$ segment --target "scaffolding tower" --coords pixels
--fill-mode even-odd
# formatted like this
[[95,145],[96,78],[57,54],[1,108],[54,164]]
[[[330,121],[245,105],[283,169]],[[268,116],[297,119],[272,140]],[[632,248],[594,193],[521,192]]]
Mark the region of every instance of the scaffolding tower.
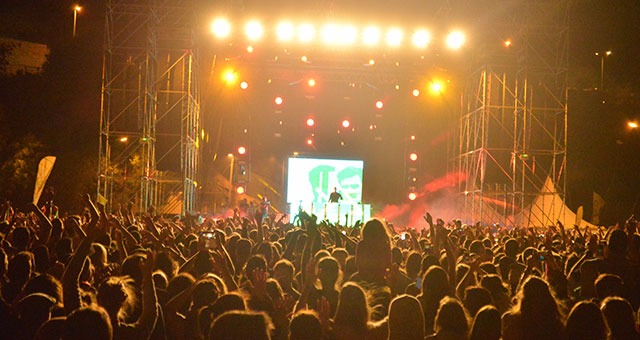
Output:
[[106,204],[108,211],[120,204],[138,206],[139,212],[176,213],[184,215],[196,209],[197,180],[199,153],[200,99],[198,76],[198,53],[196,47],[196,13],[193,0],[107,0],[106,5],[106,20],[103,65],[99,147],[98,200]]
[[[535,221],[527,213],[540,195],[557,195],[561,200],[552,200],[553,204],[564,204],[566,183],[568,30],[569,1],[541,0],[537,1],[494,1],[494,7],[498,9],[491,32],[487,32],[487,44],[478,49],[462,94],[456,146],[457,152],[454,163],[458,171],[467,175],[467,180],[458,184],[462,214],[467,222],[497,222],[505,225],[552,225],[559,216],[546,216]],[[537,207],[543,211],[554,211],[554,207]],[[544,187],[548,177],[553,184],[552,188]],[[502,41],[507,45],[498,46]]]

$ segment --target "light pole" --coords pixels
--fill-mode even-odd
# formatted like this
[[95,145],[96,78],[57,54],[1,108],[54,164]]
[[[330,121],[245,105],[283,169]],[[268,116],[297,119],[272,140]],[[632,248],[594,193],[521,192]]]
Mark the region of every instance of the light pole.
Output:
[[604,90],[604,65],[605,57],[611,55],[612,51],[608,50],[610,51],[602,52],[595,52],[595,56],[600,56],[601,60],[600,81],[600,86],[599,90],[602,91]]
[[77,15],[82,9],[82,7],[78,5],[75,5],[73,10],[74,10],[73,28],[73,36],[75,39],[76,33],[77,19]]

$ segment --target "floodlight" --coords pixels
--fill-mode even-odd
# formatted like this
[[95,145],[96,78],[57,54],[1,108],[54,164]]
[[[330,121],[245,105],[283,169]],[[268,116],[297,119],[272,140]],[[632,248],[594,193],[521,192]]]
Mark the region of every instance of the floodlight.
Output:
[[376,45],[379,43],[381,34],[379,29],[378,28],[373,26],[369,26],[364,29],[363,34],[363,42],[365,45],[372,46]]
[[358,33],[357,28],[351,25],[344,25],[340,28],[339,33],[339,42],[344,45],[351,45],[355,43],[357,39]]
[[433,80],[429,86],[429,88],[430,90],[433,95],[438,95],[442,93],[444,89],[444,86],[442,82],[438,80]]
[[453,31],[447,36],[446,41],[447,47],[454,50],[459,49],[464,45],[465,41],[465,36],[463,32],[459,31]]
[[422,29],[415,31],[412,37],[412,41],[415,47],[420,48],[425,48],[429,44],[431,37],[429,32],[423,29]]
[[229,36],[231,32],[231,25],[229,21],[223,18],[217,18],[212,22],[211,29],[212,33],[218,38],[225,38]]
[[339,34],[340,34],[338,25],[331,23],[330,23],[323,26],[322,29],[321,33],[322,39],[324,43],[329,45],[337,43],[339,38]]
[[261,23],[257,21],[253,20],[247,23],[245,27],[245,33],[248,39],[252,41],[256,41],[262,38],[262,37],[264,33],[264,29]]
[[315,124],[315,120],[311,117],[307,119],[306,124],[309,127],[313,127]]
[[230,85],[234,84],[237,80],[238,75],[237,74],[233,69],[227,69],[222,75],[222,77],[223,81],[229,85]]
[[387,44],[392,47],[396,47],[400,45],[402,43],[403,37],[403,33],[401,29],[397,28],[392,28],[387,31],[386,40]]
[[287,42],[292,40],[294,36],[294,26],[289,22],[282,22],[277,25],[276,30],[276,35],[278,40],[280,41]]
[[298,38],[300,42],[307,43],[311,42],[314,39],[315,35],[315,29],[313,25],[308,23],[304,23],[306,24],[301,24],[298,28]]

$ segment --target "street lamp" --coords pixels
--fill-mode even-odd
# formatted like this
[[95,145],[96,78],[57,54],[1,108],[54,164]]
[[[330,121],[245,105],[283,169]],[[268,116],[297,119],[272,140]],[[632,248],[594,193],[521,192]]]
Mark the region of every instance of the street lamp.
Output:
[[74,10],[73,30],[73,37],[77,36],[76,35],[77,14],[82,10],[82,7],[78,5],[75,5],[73,10]]
[[600,56],[601,60],[600,81],[600,88],[599,88],[602,92],[604,89],[604,63],[605,57],[611,55],[612,53],[612,51],[608,50],[610,51],[602,52],[595,52],[596,57],[597,56]]

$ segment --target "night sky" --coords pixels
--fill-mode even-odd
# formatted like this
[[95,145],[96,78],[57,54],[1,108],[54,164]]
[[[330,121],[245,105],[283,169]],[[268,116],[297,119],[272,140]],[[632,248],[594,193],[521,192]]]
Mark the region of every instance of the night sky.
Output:
[[[602,222],[612,223],[640,210],[640,131],[631,131],[625,126],[628,119],[640,119],[640,67],[637,60],[640,55],[640,3],[636,0],[583,0],[572,2],[570,33],[568,179],[567,203],[574,210],[580,205],[585,205],[585,217],[589,218],[592,192],[598,192],[607,201]],[[84,10],[78,16],[77,37],[72,39],[73,9],[74,2],[62,0],[2,0],[0,4],[0,37],[19,39],[48,45],[52,52],[41,79],[0,79],[0,137],[16,142],[27,133],[37,136],[47,152],[57,155],[59,160],[49,182],[56,187],[60,203],[69,208],[77,207],[77,195],[83,192],[94,192],[95,183],[78,181],[79,174],[96,173],[97,165],[102,53],[104,34],[104,0],[81,1]],[[367,19],[383,22],[417,23],[437,19],[437,9],[443,1],[368,1],[366,8],[362,9],[362,1],[279,1],[244,1],[244,10],[259,17],[267,16],[279,7],[282,12],[318,16],[345,16],[354,20]],[[593,52],[610,50],[614,53],[606,59],[604,77],[606,91],[594,91],[600,80],[600,59]],[[448,1],[459,6],[468,1]],[[215,2],[201,1],[207,5]]]

